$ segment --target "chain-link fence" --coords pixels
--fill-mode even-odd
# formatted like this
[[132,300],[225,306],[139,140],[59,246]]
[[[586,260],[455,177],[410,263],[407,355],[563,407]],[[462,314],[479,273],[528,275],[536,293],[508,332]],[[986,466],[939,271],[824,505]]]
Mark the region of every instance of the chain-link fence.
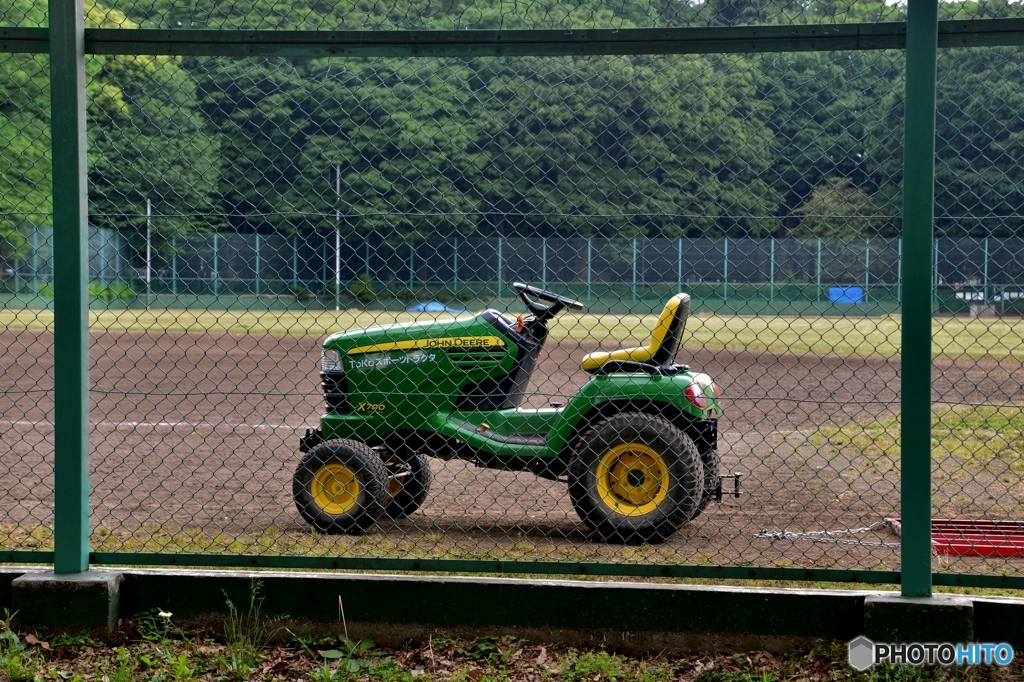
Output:
[[[1016,323],[985,325],[989,352],[979,353],[955,338],[970,326],[970,320],[958,319],[943,326],[953,335],[936,335],[935,383],[933,394],[933,513],[937,519],[950,519],[936,536],[939,571],[995,571],[1013,574],[1021,572],[1018,543],[1022,505],[1020,432],[1024,378],[1020,363],[1020,341],[1014,338]],[[1021,254],[998,237],[1018,234],[1021,212],[1021,158],[1015,138],[1022,125],[1017,113],[1007,119],[1008,107],[1018,111],[1018,95],[1000,86],[1023,78],[1020,48],[952,49],[940,54],[938,78],[938,117],[940,133],[936,140],[936,250],[945,250],[955,270],[942,274],[938,284],[960,282],[958,296],[969,301],[976,314],[995,315],[1021,297],[1015,288],[986,288],[995,258],[1016,269],[1024,262]],[[981,556],[957,557],[956,552],[963,546],[982,547]],[[979,67],[999,75],[998,79],[978,78]],[[951,374],[946,368],[955,365],[963,368]],[[976,238],[962,241],[965,234]]]
[[[390,0],[362,3],[324,5],[304,0],[283,5],[260,2],[224,5],[208,1],[183,4],[138,0],[86,4],[88,20],[96,26],[127,28],[187,29],[328,30],[570,29],[682,26],[686,27],[809,24],[839,24],[863,22],[892,22],[906,20],[906,3],[866,3],[855,0],[837,0],[812,4],[791,2],[757,2],[725,0],[698,3],[642,2],[620,2],[602,6],[591,2],[528,3],[448,2],[437,3]],[[1003,0],[998,2],[949,2],[940,7],[940,19],[960,20],[1022,17],[1020,4]],[[0,13],[0,26],[46,26],[47,20],[46,6],[26,0],[13,0]]]
[[[91,352],[91,547],[101,563],[192,556],[195,563],[272,561],[430,559],[637,566],[857,569],[889,581],[899,565],[901,384],[903,53],[892,50],[670,56],[250,57],[92,55],[88,59]],[[1018,47],[943,51],[940,66],[934,298],[934,513],[961,522],[1023,522],[1020,499],[1021,348],[1020,111],[1015,90],[1024,60]],[[2,204],[3,459],[2,549],[52,548],[54,395],[52,248],[45,58],[6,54]],[[692,5],[669,21],[639,8],[539,10],[543,17],[471,6],[430,15],[423,9],[376,6],[326,16],[297,4],[280,16],[197,7],[186,12],[139,4],[113,10],[90,5],[95,26],[211,28],[596,27],[823,22],[806,7]],[[942,555],[937,566],[959,573],[1018,575],[1020,558]],[[834,22],[900,20],[901,7],[848,5],[828,16]],[[977,5],[949,3],[950,17],[980,17]],[[1012,17],[1014,3],[988,13]]]
[[[899,311],[901,241],[897,238],[827,239],[733,239],[459,238],[441,247],[373,233],[357,240],[334,233],[271,235],[206,232],[159,234],[148,224],[135,233],[94,228],[89,241],[93,307],[233,307],[280,309],[357,308],[403,311],[419,303],[435,302],[474,311],[506,296],[508,284],[518,279],[556,285],[587,303],[590,311],[658,313],[666,293],[685,290],[693,296],[692,310],[721,312],[770,309],[779,314],[818,312],[868,316]],[[1018,316],[1024,303],[1023,239],[960,237],[935,240],[935,313]],[[20,247],[11,251],[3,288],[25,305],[47,305],[52,297],[52,232],[48,227],[19,231]]]
[[[46,309],[46,292],[36,289],[23,293],[20,301],[7,301],[12,290],[24,290],[26,283],[15,280],[22,271],[18,259],[28,255],[42,276],[49,260],[48,237],[35,228],[52,222],[49,111],[49,61],[46,55],[22,54],[0,54],[0,138],[4,150],[0,155],[0,276],[5,295],[0,330],[2,341],[2,393],[0,397],[3,435],[0,469],[8,495],[19,500],[5,506],[0,522],[4,548],[48,548],[52,543],[53,513],[52,409],[54,382],[52,374],[52,313]],[[37,330],[26,334],[27,327]]]

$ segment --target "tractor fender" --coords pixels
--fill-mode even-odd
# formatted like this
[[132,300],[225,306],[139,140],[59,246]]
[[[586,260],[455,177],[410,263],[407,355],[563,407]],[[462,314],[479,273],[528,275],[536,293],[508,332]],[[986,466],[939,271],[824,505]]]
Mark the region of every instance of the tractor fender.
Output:
[[707,375],[683,373],[671,376],[653,376],[645,374],[622,373],[594,377],[569,401],[548,437],[548,450],[567,458],[582,432],[592,424],[624,412],[645,412],[661,415],[687,432],[693,430],[695,424],[709,420],[721,411],[718,400],[711,389],[704,390],[707,405],[702,409],[687,401],[685,389],[695,383],[701,386],[710,386],[711,380]]

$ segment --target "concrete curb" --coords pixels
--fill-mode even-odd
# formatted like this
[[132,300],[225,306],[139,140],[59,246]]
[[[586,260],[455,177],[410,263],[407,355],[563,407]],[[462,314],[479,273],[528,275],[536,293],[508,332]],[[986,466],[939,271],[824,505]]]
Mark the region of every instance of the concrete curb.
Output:
[[[185,624],[223,620],[227,599],[245,610],[254,578],[263,583],[263,614],[287,616],[281,623],[294,632],[341,630],[338,602],[341,598],[350,634],[393,646],[439,634],[466,636],[514,634],[539,642],[557,642],[578,646],[602,645],[622,651],[703,650],[735,651],[755,649],[782,651],[811,644],[816,640],[848,641],[864,633],[876,641],[1002,641],[1024,647],[1024,599],[939,596],[933,599],[904,599],[892,592],[784,589],[559,580],[257,571],[154,569],[122,569],[116,594],[107,604],[122,619],[158,608],[172,612],[176,623]],[[47,593],[57,599],[69,598],[65,588],[52,587],[52,573],[43,579],[37,570],[9,567],[0,569],[0,603],[20,605],[19,621],[54,630],[76,630],[86,625],[81,617],[72,618],[44,600]],[[107,614],[91,598],[85,608]]]

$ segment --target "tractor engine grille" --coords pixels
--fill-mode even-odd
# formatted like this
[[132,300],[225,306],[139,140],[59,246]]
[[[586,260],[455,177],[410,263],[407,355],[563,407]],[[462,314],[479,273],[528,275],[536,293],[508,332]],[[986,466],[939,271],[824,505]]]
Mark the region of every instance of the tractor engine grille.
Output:
[[320,372],[327,413],[346,413],[350,411],[347,378],[344,371]]
[[456,368],[461,371],[487,370],[496,367],[503,361],[507,354],[504,348],[495,349],[483,348],[459,349],[447,350],[446,354]]

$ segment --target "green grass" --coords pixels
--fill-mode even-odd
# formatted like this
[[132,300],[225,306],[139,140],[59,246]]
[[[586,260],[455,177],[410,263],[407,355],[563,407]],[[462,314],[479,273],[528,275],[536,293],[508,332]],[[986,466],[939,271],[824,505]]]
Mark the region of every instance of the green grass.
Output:
[[[1024,449],[1024,405],[946,405],[934,407],[932,418],[932,495],[933,515],[937,518],[1008,519],[1024,520],[1024,461],[1020,454]],[[885,477],[895,481],[900,469],[900,423],[896,417],[863,424],[853,422],[840,426],[822,426],[809,435],[807,441],[829,456],[841,455],[841,461],[849,462],[842,478]],[[1010,564],[998,562],[987,567],[999,571],[1014,567]]]
[[[691,317],[684,339],[685,349],[693,351],[700,349],[766,350],[774,352],[893,356],[900,352],[900,316],[862,317],[792,316],[759,316],[702,314]],[[169,332],[210,332],[214,333],[296,335],[322,337],[339,330],[433,319],[454,319],[451,315],[416,314],[358,310],[328,311],[213,311],[198,309],[129,309],[90,312],[90,328],[97,331]],[[937,356],[1024,360],[1024,320],[941,318],[933,320],[933,354]],[[652,315],[601,315],[564,313],[552,323],[552,338],[585,341],[612,341],[623,343],[640,343],[646,340],[657,319]],[[0,329],[53,330],[53,312],[49,310],[8,309],[0,311]]]
[[[933,456],[939,464],[950,458],[964,464],[973,463],[988,465],[1000,460],[1013,467],[1024,468],[1020,454],[1024,449],[1024,406],[1010,405],[944,405],[935,407],[932,416],[932,444]],[[900,453],[900,423],[897,416],[864,424],[853,422],[840,426],[820,426],[810,438],[813,443],[820,446],[826,444],[841,448],[852,448],[871,458],[897,458]]]
[[938,668],[879,665],[859,674],[847,665],[845,642],[826,641],[784,653],[749,650],[732,653],[695,652],[664,652],[640,657],[594,648],[577,649],[557,644],[534,642],[511,635],[462,639],[441,633],[398,647],[379,646],[371,639],[355,642],[332,632],[316,631],[265,644],[254,651],[254,672],[240,676],[227,659],[230,644],[206,626],[174,623],[169,634],[157,640],[139,636],[138,620],[124,619],[110,639],[119,643],[115,646],[98,642],[87,646],[57,644],[53,639],[46,650],[35,644],[30,667],[12,668],[4,679],[129,682],[135,680],[194,682],[201,680],[311,680],[315,682],[663,682],[677,679],[698,682],[785,682],[803,680],[818,682],[909,682],[1019,679],[1023,667],[1016,660],[1007,668]]

